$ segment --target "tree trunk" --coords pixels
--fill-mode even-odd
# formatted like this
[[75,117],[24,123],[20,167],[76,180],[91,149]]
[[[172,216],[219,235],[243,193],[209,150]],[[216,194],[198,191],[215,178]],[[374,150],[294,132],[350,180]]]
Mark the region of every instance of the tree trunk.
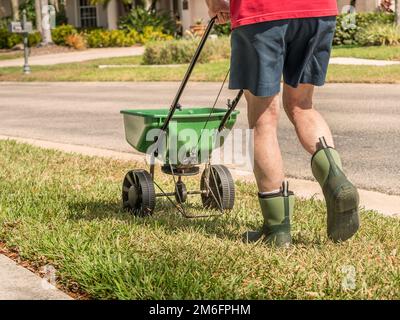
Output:
[[17,21],[20,20],[19,13],[19,1],[17,0],[11,0],[12,17],[13,21]]
[[42,37],[42,41],[41,45],[44,46],[51,44],[52,44],[52,39],[50,25],[49,3],[49,1],[47,0],[40,0],[41,8],[41,17],[42,17],[41,21],[42,29],[41,33]]
[[37,31],[42,32],[42,19],[41,8],[41,4],[40,0],[35,0],[35,5],[36,23],[36,27]]
[[395,3],[395,18],[396,16],[395,20],[397,25],[400,26],[400,0],[396,0]]

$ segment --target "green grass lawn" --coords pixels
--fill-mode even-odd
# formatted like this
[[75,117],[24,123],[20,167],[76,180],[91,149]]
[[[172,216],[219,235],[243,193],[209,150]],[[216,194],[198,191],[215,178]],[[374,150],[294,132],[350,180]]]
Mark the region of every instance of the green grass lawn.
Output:
[[[0,68],[0,81],[180,81],[188,67],[185,65],[170,68],[162,67],[159,68],[147,66],[129,67],[125,67],[106,69],[99,69],[98,66],[105,64],[140,64],[141,57],[123,58],[117,58],[96,60],[72,64],[65,64],[50,66],[32,66],[32,73],[29,75],[23,75],[20,67],[4,68]],[[332,65],[329,68],[327,81],[333,83],[400,83],[400,65],[386,66],[354,66]],[[229,67],[229,61],[225,60],[203,64],[198,64],[195,69],[191,78],[192,81],[222,81]]]
[[333,48],[332,55],[334,57],[348,57],[368,59],[387,60],[400,60],[400,46],[371,46],[367,47],[349,46],[337,46]]
[[[246,229],[257,227],[261,222],[256,196],[256,189],[254,184],[237,183],[237,198],[235,209],[223,217],[197,220],[187,220],[178,215],[166,200],[158,200],[155,215],[149,218],[135,218],[120,210],[121,181],[126,171],[143,165],[122,161],[68,154],[34,147],[9,141],[0,141],[0,238],[8,247],[18,251],[21,257],[37,265],[51,264],[56,267],[61,285],[68,287],[76,283],[93,298],[106,299],[199,299],[266,299],[400,299],[400,270],[399,247],[400,219],[388,218],[370,211],[361,211],[362,228],[351,241],[336,245],[327,240],[325,228],[325,208],[322,202],[313,200],[301,200],[297,202],[293,228],[294,248],[287,250],[277,250],[260,244],[248,245],[241,243],[240,236]],[[345,291],[342,286],[347,270],[354,267],[356,272],[355,288]],[[198,182],[197,177],[188,179],[189,189],[196,188]],[[195,196],[191,201],[196,212],[203,212]],[[169,180],[162,178],[158,181],[165,187],[172,186]]]

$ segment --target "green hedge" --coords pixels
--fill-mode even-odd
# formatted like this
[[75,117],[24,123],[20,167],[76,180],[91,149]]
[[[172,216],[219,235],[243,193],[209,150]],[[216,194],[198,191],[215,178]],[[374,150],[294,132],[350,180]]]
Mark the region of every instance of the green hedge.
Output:
[[121,30],[93,30],[85,34],[86,39],[88,47],[94,48],[111,47],[122,47],[131,46],[138,42],[138,34],[133,32],[128,33]]
[[[333,43],[336,45],[356,45],[360,44],[357,37],[357,34],[369,26],[373,24],[381,24],[385,25],[394,23],[394,14],[382,13],[356,13],[358,14],[339,15],[337,18],[337,25]],[[351,25],[351,19],[355,19],[355,28],[347,27]]]
[[[175,40],[160,42],[151,42],[146,45],[145,51],[143,57],[143,64],[153,65],[170,64],[178,64],[189,63],[198,45],[199,39],[192,39],[190,40]],[[199,63],[204,63],[229,58],[230,54],[230,42],[228,37],[223,37],[217,39],[208,41],[199,58]]]
[[141,43],[143,44],[152,41],[170,40],[174,38],[169,35],[163,33],[160,29],[149,26],[144,28],[142,33],[138,33],[136,30],[108,30],[96,29],[84,32],[84,36],[87,42],[88,47],[94,48],[109,47],[122,47],[131,46],[137,43]]
[[356,34],[356,40],[360,45],[367,46],[390,45],[400,45],[400,26],[396,26],[395,24],[372,24],[361,30]]
[[[96,29],[78,30],[71,25],[62,25],[52,30],[52,39],[55,44],[65,46],[66,45],[66,38],[71,35],[80,34],[84,39],[87,46],[92,48],[115,47],[122,47],[131,46],[137,43],[141,43],[144,44],[150,41],[173,40],[173,36],[163,33],[160,28],[155,28],[150,26],[144,27],[141,34],[134,30],[114,30]],[[9,49],[17,44],[22,42],[22,36],[18,34],[13,34],[8,32],[7,28],[0,28],[0,49]],[[37,32],[29,35],[29,42],[31,46],[37,45],[41,40],[40,34]]]
[[[11,33],[6,29],[0,29],[0,49],[10,49],[14,47],[14,46],[23,42],[23,37],[21,34]],[[35,33],[29,34],[28,39],[29,46],[35,46],[41,41],[41,37],[40,33],[36,32]]]
[[77,29],[71,25],[62,25],[57,27],[51,31],[52,35],[52,39],[55,44],[60,45],[66,45],[66,43],[65,41],[67,37],[73,34],[75,34],[77,33]]

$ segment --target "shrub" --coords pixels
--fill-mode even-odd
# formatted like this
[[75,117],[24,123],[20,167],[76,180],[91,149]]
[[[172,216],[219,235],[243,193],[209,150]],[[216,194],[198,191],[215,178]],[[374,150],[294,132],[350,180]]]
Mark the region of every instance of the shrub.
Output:
[[0,30],[3,29],[9,30],[8,29],[8,27],[10,23],[13,20],[9,17],[5,17],[7,18],[0,18]]
[[356,35],[356,41],[360,44],[365,46],[376,45],[400,45],[400,27],[393,24],[373,24],[365,28],[360,30]]
[[[394,14],[380,13],[358,13],[356,14],[342,14],[337,17],[337,24],[333,42],[336,45],[355,45],[359,43],[356,37],[359,32],[367,27],[372,24],[393,24],[394,20]],[[355,26],[353,27],[350,26],[351,19],[355,19]]]
[[163,33],[161,29],[150,26],[146,26],[145,28],[144,26],[143,33],[139,34],[138,41],[139,42],[144,44],[151,41],[173,40],[173,36]]
[[61,25],[52,30],[52,38],[54,43],[58,45],[66,45],[66,41],[65,43],[67,37],[74,34],[77,34],[77,32],[76,28],[71,25]]
[[12,33],[8,33],[7,41],[6,44],[6,48],[8,48],[9,49],[14,47],[14,46],[23,42],[23,38],[21,34]]
[[137,42],[138,40],[137,36],[133,33],[123,32],[125,31],[119,30],[113,30],[109,32],[110,43],[109,43],[111,47],[127,47],[131,46]]
[[33,22],[32,23],[34,28],[35,27],[36,29],[36,19],[35,4],[35,0],[26,0],[24,1],[18,1],[21,3],[19,7],[19,12],[21,20],[22,20],[22,14],[23,10],[26,10],[27,21]]
[[28,40],[29,46],[32,47],[37,46],[41,41],[42,40],[40,32],[35,32],[30,34],[29,33]]
[[8,47],[7,46],[6,43],[7,45],[8,32],[6,28],[0,28],[0,49],[4,49]]
[[91,48],[94,48],[109,47],[110,41],[109,33],[107,31],[99,29],[95,29],[95,30],[88,31],[85,36],[86,36],[87,45]]
[[150,26],[143,28],[143,33],[139,34],[136,30],[106,30],[100,29],[86,30],[85,34],[87,45],[92,48],[115,47],[125,47],[134,45],[136,43],[146,43],[150,41],[170,40],[174,38],[170,35],[164,34],[161,30]]
[[230,35],[231,31],[231,25],[229,21],[227,24],[221,25],[215,24],[214,29],[215,34],[217,34],[219,36],[226,36]]
[[154,10],[147,10],[142,7],[138,7],[132,9],[129,13],[120,19],[119,24],[120,29],[128,31],[133,29],[142,35],[145,31],[145,27],[152,27],[164,33],[171,35],[175,33],[176,29],[176,24],[175,22],[169,13],[161,13]]
[[[8,30],[3,28],[4,29],[0,29],[0,49],[10,49],[14,47],[14,46],[23,42],[23,37],[21,34],[17,34],[8,32]],[[29,46],[35,46],[41,41],[41,37],[40,33],[36,32],[35,33],[29,34],[28,39]]]
[[94,29],[96,30],[86,31],[86,37],[87,45],[92,48],[113,47],[122,47],[131,46],[136,43],[140,41],[140,36],[136,31],[132,30],[128,32],[121,30],[110,30]]
[[[143,63],[149,65],[172,64],[176,64],[189,63],[193,56],[198,45],[198,39],[194,39],[190,40],[175,40],[159,42],[151,42],[147,44],[143,57]],[[230,54],[229,38],[225,37],[224,38],[208,41],[199,58],[199,62],[202,63],[228,58]]]
[[0,48],[3,49],[9,49],[22,42],[22,36],[19,34],[13,34],[7,31],[9,30],[6,29],[0,29]]
[[82,50],[86,49],[86,45],[84,37],[80,34],[70,34],[72,35],[68,35],[65,40],[66,45],[78,50]]
[[210,52],[209,61],[216,61],[224,59],[229,59],[231,51],[230,38],[225,36],[226,37],[220,37],[216,39],[214,39],[208,42],[206,46],[209,48]]

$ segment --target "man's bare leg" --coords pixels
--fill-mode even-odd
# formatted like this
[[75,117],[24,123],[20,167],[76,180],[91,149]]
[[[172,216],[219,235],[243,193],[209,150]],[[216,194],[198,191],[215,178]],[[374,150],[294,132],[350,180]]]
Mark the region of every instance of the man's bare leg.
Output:
[[250,129],[254,129],[254,143],[253,147],[254,153],[254,171],[259,191],[262,192],[271,192],[279,189],[284,179],[283,163],[280,149],[277,137],[277,131],[279,116],[279,94],[272,97],[257,97],[253,95],[248,91],[244,91],[248,107],[248,121]]
[[335,242],[339,242],[344,241],[352,237],[357,231],[359,227],[359,217],[358,213],[359,197],[357,189],[347,178],[342,170],[342,163],[338,152],[334,148],[333,140],[331,132],[327,124],[320,114],[313,107],[313,96],[314,86],[305,84],[301,84],[297,89],[284,84],[283,101],[285,110],[289,118],[294,125],[299,139],[304,148],[311,154],[313,154],[311,165],[314,176],[321,186],[323,191],[327,208],[327,233],[329,238]]
[[244,92],[248,103],[248,113],[249,127],[254,130],[254,170],[259,190],[259,201],[261,210],[264,220],[263,226],[257,231],[248,231],[243,236],[244,242],[253,242],[263,239],[264,242],[278,247],[288,247],[291,243],[290,222],[293,212],[295,199],[293,193],[289,192],[287,183],[284,182],[284,175],[282,158],[277,136],[277,131],[279,116],[279,94],[272,97],[257,97],[248,92]]
[[311,154],[313,154],[318,150],[319,137],[325,137],[327,143],[330,147],[334,147],[334,144],[331,132],[328,125],[319,112],[313,108],[313,102],[314,86],[307,84],[301,84],[296,88],[291,87],[288,85],[284,84],[283,95],[283,102],[284,108],[289,119],[295,127],[299,139],[304,148]]

